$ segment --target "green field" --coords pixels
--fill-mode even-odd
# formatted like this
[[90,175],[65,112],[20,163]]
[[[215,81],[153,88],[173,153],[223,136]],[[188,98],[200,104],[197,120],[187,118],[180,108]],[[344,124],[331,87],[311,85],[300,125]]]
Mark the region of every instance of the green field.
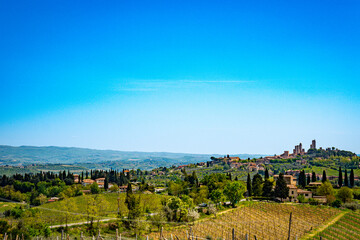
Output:
[[3,212],[12,208],[18,205],[19,205],[21,204],[10,202],[0,202],[0,213],[4,213]]
[[[36,208],[40,209],[40,214],[41,218],[51,225],[63,223],[65,222],[65,217],[66,211],[67,206],[74,205],[74,207],[70,207],[69,212],[73,213],[70,218],[71,222],[76,222],[88,219],[87,218],[87,202],[85,194],[84,196],[75,197],[56,202],[44,204]],[[105,201],[103,205],[104,211],[97,214],[103,218],[112,218],[117,216],[118,202],[118,197],[120,197],[119,205],[120,207],[120,212],[123,216],[127,214],[127,208],[125,204],[125,200],[126,194],[124,193],[119,194],[115,193],[104,193],[99,196],[103,196]],[[149,194],[136,194],[136,196],[140,196],[141,201],[140,205],[143,210],[147,212],[154,212],[158,211],[161,207],[161,199],[165,197],[161,195]]]
[[[50,225],[56,225],[66,223],[66,216],[68,216],[68,223],[73,222],[81,222],[87,220],[87,206],[88,208],[87,199],[89,197],[94,197],[98,196],[104,199],[101,205],[101,209],[94,215],[98,216],[94,220],[101,219],[113,218],[117,217],[118,201],[118,196],[120,199],[119,204],[120,208],[120,212],[124,217],[128,211],[125,202],[126,193],[119,194],[115,193],[104,193],[106,194],[90,195],[86,195],[70,198],[56,202],[48,203],[33,208],[36,212],[35,217],[29,214],[24,216],[23,218],[25,222],[38,223],[44,222]],[[143,211],[150,213],[158,211],[161,207],[161,199],[167,196],[151,194],[135,194],[136,196],[140,196],[140,205]],[[10,209],[16,205],[15,203],[0,202],[0,212]]]
[[[338,173],[338,169],[327,168],[323,167],[312,166],[311,168],[304,168],[304,170],[308,173],[310,173],[314,171],[317,174],[322,174],[324,169],[326,172],[327,176],[338,176],[339,172]],[[354,175],[356,176],[360,176],[360,169],[354,169]],[[350,174],[350,170],[348,168],[348,174]],[[344,171],[344,169],[342,170]],[[344,172],[342,173],[344,174]]]
[[353,240],[360,239],[360,212],[350,212],[348,213],[347,213],[335,223],[327,228],[316,236],[314,239],[320,239],[320,237],[325,240],[339,240]]

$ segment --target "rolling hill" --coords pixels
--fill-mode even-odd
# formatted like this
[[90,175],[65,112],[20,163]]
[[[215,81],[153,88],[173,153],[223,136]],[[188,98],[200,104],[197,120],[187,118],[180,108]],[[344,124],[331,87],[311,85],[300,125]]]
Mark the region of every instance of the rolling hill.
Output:
[[[208,161],[211,156],[221,156],[217,154],[195,154],[179,153],[157,152],[134,152],[126,151],[104,150],[99,150],[83,148],[65,147],[59,147],[51,146],[47,147],[25,146],[16,147],[12,146],[0,145],[0,165],[8,165],[13,166],[18,165],[41,164],[68,164],[81,166],[85,166],[88,168],[105,168],[109,167],[120,168],[132,168],[151,169],[162,166],[167,166],[178,165],[201,162]],[[242,158],[265,156],[260,154],[237,154]]]

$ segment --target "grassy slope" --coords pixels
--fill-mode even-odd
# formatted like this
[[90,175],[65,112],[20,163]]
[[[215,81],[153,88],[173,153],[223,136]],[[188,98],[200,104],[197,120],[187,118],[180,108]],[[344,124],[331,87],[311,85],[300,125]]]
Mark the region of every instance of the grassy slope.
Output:
[[[324,169],[326,172],[327,176],[338,176],[338,170],[336,170],[329,168],[325,168],[314,166],[310,167],[312,168],[305,168],[305,171],[308,173],[313,171],[318,174],[322,174]],[[354,169],[354,175],[356,176],[360,176],[360,169]],[[350,170],[348,168],[348,175],[350,174]]]
[[18,203],[6,202],[0,202],[0,213],[4,213],[3,212],[12,208],[16,206],[16,205],[20,205]]
[[[86,200],[86,196],[80,196],[56,202],[44,204],[36,208],[40,209],[41,218],[47,222],[51,225],[59,224],[64,223],[64,219],[65,213],[63,212],[65,209],[64,203],[73,202],[76,207],[69,210],[73,213],[70,222],[76,222],[86,220],[87,207]],[[117,215],[118,202],[117,199],[120,195],[120,211],[122,215],[127,215],[127,209],[125,205],[125,200],[126,194],[122,192],[119,196],[117,193],[108,193],[102,194],[106,201],[106,211],[103,217],[105,218],[116,217]],[[166,196],[151,194],[135,194],[141,197],[141,201],[140,205],[144,210],[147,209],[152,212],[158,211],[161,207],[161,199]]]

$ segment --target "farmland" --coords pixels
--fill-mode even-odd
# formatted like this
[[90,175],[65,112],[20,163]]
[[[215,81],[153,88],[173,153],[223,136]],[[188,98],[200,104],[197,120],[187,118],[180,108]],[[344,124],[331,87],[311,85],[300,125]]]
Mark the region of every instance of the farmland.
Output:
[[[68,216],[68,222],[77,222],[87,220],[87,198],[91,197],[91,195],[85,195],[66,199],[61,201],[44,204],[38,207],[32,208],[39,211],[37,211],[36,219],[30,219],[29,218],[25,220],[46,222],[49,225],[64,224],[66,215]],[[112,218],[117,216],[118,201],[118,197],[120,197],[119,205],[120,207],[120,214],[124,216],[128,211],[124,203],[126,194],[109,193],[96,195],[101,198],[101,208],[96,213],[96,219],[107,218]],[[137,194],[140,198],[140,206],[143,212],[157,212],[161,207],[161,200],[164,196],[152,194]],[[1,210],[7,210],[11,204],[12,207],[15,203],[0,203]]]
[[[216,218],[206,219],[195,223],[191,225],[174,228],[164,229],[163,233],[165,238],[171,238],[171,236],[176,236],[182,239],[191,231],[194,236],[202,238],[220,239],[231,239],[232,233],[232,229],[234,229],[236,237],[240,238],[248,234],[249,239],[263,239],[287,239],[288,233],[290,212],[292,214],[291,235],[291,239],[299,238],[314,229],[320,226],[330,219],[334,217],[342,211],[333,208],[305,205],[299,205],[256,202],[250,202],[239,206],[238,208],[227,211],[222,214],[218,214]],[[158,239],[159,233],[153,233],[150,238]]]
[[11,202],[0,202],[0,213],[4,213],[3,212],[12,208],[18,205],[19,205],[19,204]]
[[360,239],[360,213],[358,212],[351,212],[347,213],[335,223],[327,228],[323,231],[315,236],[315,239],[320,239],[320,237],[325,240],[333,240],[337,239],[352,240]]

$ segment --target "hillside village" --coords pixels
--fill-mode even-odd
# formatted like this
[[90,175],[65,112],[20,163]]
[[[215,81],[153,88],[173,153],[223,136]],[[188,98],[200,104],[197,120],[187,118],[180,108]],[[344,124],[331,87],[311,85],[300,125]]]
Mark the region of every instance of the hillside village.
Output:
[[[2,212],[6,225],[9,221],[14,223],[8,228],[15,229],[17,219],[29,220],[28,226],[40,235],[49,230],[49,225],[33,225],[28,215],[37,214],[54,226],[64,226],[59,223],[84,220],[81,214],[89,214],[90,209],[100,216],[121,219],[120,225],[129,237],[138,234],[150,234],[157,230],[144,231],[141,226],[131,226],[126,223],[126,219],[146,221],[151,226],[162,226],[159,222],[167,222],[168,228],[180,222],[195,222],[200,218],[207,219],[229,209],[245,204],[255,204],[262,202],[266,205],[257,205],[267,208],[276,208],[277,204],[282,208],[281,203],[317,206],[323,205],[331,209],[327,213],[335,214],[336,209],[360,209],[359,157],[353,153],[332,148],[317,149],[315,139],[307,152],[303,149],[301,143],[295,147],[291,154],[287,151],[280,155],[243,159],[238,156],[211,157],[209,161],[183,165],[156,168],[150,171],[138,169],[107,170],[99,169],[88,170],[74,173],[65,170],[57,172],[42,171],[35,174],[31,173],[0,176],[0,199],[22,204]],[[100,222],[94,225],[95,218],[87,217],[87,232],[94,233],[101,226]],[[55,218],[49,218],[48,212],[40,210],[49,206],[57,208],[64,212]],[[298,230],[302,235],[310,231],[313,225],[309,224],[309,230],[300,226]],[[31,213],[21,206],[26,205],[33,209],[41,206],[37,212]],[[83,212],[75,216],[67,212]],[[61,231],[62,227],[54,227],[54,231]]]
[[[252,176],[259,174],[262,176],[268,174],[275,183],[278,179],[279,175],[277,170],[273,170],[272,165],[280,165],[284,162],[291,162],[292,166],[300,168],[311,165],[313,159],[322,159],[314,154],[316,150],[316,140],[313,140],[308,151],[303,150],[301,143],[295,146],[291,155],[288,150],[280,155],[269,156],[252,159],[240,159],[239,157],[227,155],[219,158],[211,157],[210,161],[184,165],[175,166],[168,168],[159,168],[152,171],[143,171],[127,169],[122,169],[122,175],[126,177],[132,184],[132,191],[137,192],[143,183],[137,180],[139,176],[139,171],[148,184],[148,194],[155,193],[164,193],[168,194],[166,183],[157,181],[157,179],[168,179],[171,175],[176,176],[183,175],[183,172],[187,171],[196,173],[205,171],[206,175],[210,173],[219,166],[224,166],[223,172],[240,178],[240,173],[245,182],[245,173]],[[304,173],[305,183],[301,188],[300,177],[303,171],[299,169],[288,169],[283,172],[283,177],[289,190],[289,196],[279,200],[284,201],[299,202],[299,198],[307,201],[310,199],[324,205],[327,201],[326,196],[319,195],[317,189],[322,185],[324,176],[325,170],[321,173],[309,172]],[[123,181],[124,185],[119,185],[115,182],[109,182],[109,179],[105,177],[106,173],[102,170],[96,170],[101,177],[95,178],[93,177],[84,179],[84,172],[81,174],[71,174],[75,183],[79,183],[87,189],[81,190],[85,194],[91,193],[89,187],[95,183],[100,189],[104,189],[110,192],[115,189],[119,192],[126,192],[128,187],[127,181]],[[328,174],[325,179],[332,183],[335,187],[339,187],[338,182],[338,176]],[[333,151],[335,154],[341,150],[329,148],[323,150],[320,146],[319,151]],[[354,185],[360,185],[359,176],[353,176]],[[93,171],[90,173],[86,172],[86,175],[94,176]],[[357,161],[354,167],[358,167]],[[54,201],[54,198],[47,201]],[[276,189],[274,184],[273,189]]]

